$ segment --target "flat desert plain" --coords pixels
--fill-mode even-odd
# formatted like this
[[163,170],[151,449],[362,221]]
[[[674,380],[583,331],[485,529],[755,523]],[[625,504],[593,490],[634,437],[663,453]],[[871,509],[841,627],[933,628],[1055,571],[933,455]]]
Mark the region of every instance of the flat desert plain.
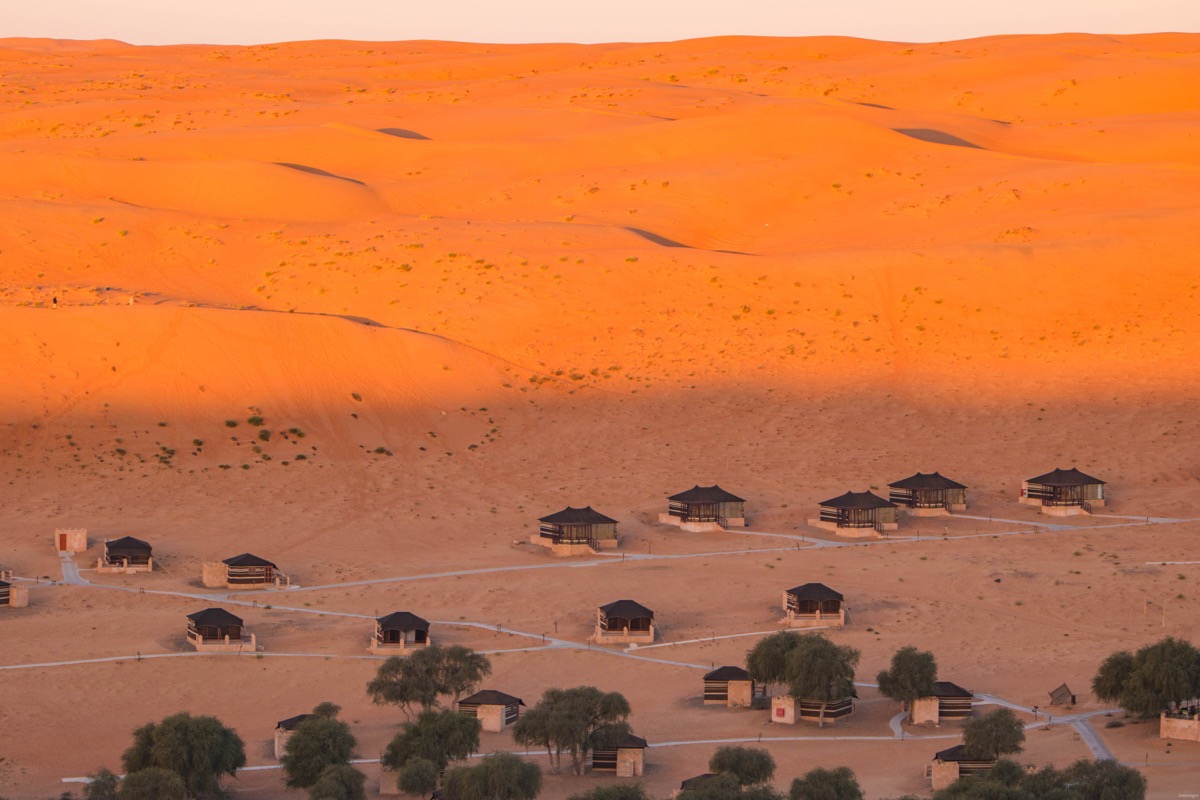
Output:
[[[833,727],[772,725],[768,713],[701,705],[703,672],[732,663],[780,623],[780,590],[819,581],[845,594],[851,624],[828,635],[862,651],[858,679],[867,685],[905,644],[935,652],[941,678],[1021,709],[1048,708],[1050,690],[1066,682],[1079,703],[1032,717],[1022,762],[1061,765],[1106,751],[1144,771],[1153,799],[1200,793],[1200,743],[1160,741],[1155,720],[1115,728],[1089,683],[1104,656],[1173,635],[1197,642],[1200,514],[1200,36],[1009,36],[920,45],[842,39],[715,39],[656,44],[498,46],[433,42],[136,47],[110,41],[0,40],[0,563],[31,596],[27,609],[0,609],[0,792],[13,799],[54,797],[100,765],[115,769],[135,727],[178,711],[216,715],[245,739],[250,767],[230,784],[239,798],[291,797],[269,751],[275,723],[326,700],[340,704],[369,763],[403,720],[397,708],[372,706],[363,688],[380,662],[365,651],[376,616],[406,609],[431,620],[433,640],[490,652],[495,673],[483,684],[535,702],[545,688],[593,685],[628,696],[635,732],[649,741],[644,786],[661,798],[704,769],[717,740],[760,740],[778,759],[778,788],[814,766],[851,766],[871,799],[927,790],[924,766],[959,737],[958,726],[893,728],[899,705],[862,685],[857,713]],[[905,518],[888,539],[852,540],[809,526],[820,500],[936,470],[969,486],[969,509],[944,519]],[[1106,481],[1109,503],[1093,515],[1052,519],[1016,502],[1022,479],[1071,465]],[[559,558],[528,543],[539,516],[587,504],[619,521],[618,551]],[[713,482],[747,499],[747,528],[689,534],[656,522],[669,494]],[[662,630],[656,648],[587,647],[597,606],[624,597],[651,607]],[[234,610],[256,636],[262,656],[192,655],[184,616],[211,605]],[[232,595],[200,586],[200,564],[249,551],[278,563],[293,589]],[[151,541],[159,567],[150,575],[99,575],[92,569],[106,539],[129,535]],[[61,560],[52,547],[55,528],[87,528],[88,552]],[[548,776],[542,797],[555,800],[615,778]],[[484,735],[483,752],[519,748],[503,733]],[[377,792],[378,764],[361,765]]]

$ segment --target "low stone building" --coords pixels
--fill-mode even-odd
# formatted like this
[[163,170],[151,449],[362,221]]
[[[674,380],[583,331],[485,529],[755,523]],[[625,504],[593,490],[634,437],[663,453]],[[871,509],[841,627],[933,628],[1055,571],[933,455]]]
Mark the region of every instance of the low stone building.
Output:
[[906,510],[913,516],[933,516],[949,514],[953,511],[966,511],[966,486],[943,476],[936,471],[930,474],[918,473],[910,477],[889,484],[889,501]]
[[28,588],[12,582],[12,572],[0,573],[0,608],[23,608],[28,606],[29,600]]
[[557,555],[575,555],[617,548],[618,543],[617,532],[617,521],[588,507],[580,508],[568,507],[563,510],[539,519],[539,532],[531,537],[531,542],[548,548]]
[[83,552],[88,549],[87,530],[83,528],[70,529],[64,528],[55,529],[54,538],[56,552],[73,554]]
[[929,723],[939,725],[944,720],[961,720],[971,718],[973,711],[972,705],[974,698],[972,692],[948,681],[936,681],[934,685],[934,695],[927,697],[919,698],[913,701],[911,712],[913,725]]
[[1200,697],[1182,703],[1174,704],[1160,714],[1160,738],[1200,742]]
[[429,634],[430,622],[408,611],[399,611],[376,619],[376,631],[369,644],[369,652],[376,653],[399,654],[405,651],[428,647],[432,642]]
[[707,705],[720,704],[730,708],[749,707],[753,701],[756,683],[751,679],[747,670],[736,666],[723,666],[704,675],[704,684],[703,703]]
[[641,777],[644,772],[644,752],[648,745],[645,739],[630,734],[623,737],[615,746],[604,744],[593,746],[591,768],[593,772],[612,772],[618,777]]
[[819,519],[809,520],[809,524],[822,529],[832,531],[841,536],[856,538],[871,537],[898,528],[897,505],[878,496],[869,491],[861,492],[848,492],[820,503]]
[[143,540],[128,536],[105,541],[103,554],[97,561],[96,569],[98,573],[117,573],[128,574],[140,572],[149,572],[153,570],[153,561],[152,546]]
[[512,725],[519,719],[520,709],[524,704],[521,699],[496,690],[483,690],[459,701],[458,712],[478,718],[483,731],[499,732]]
[[724,490],[718,485],[706,487],[696,485],[691,489],[668,497],[668,512],[659,514],[659,522],[676,526],[689,532],[702,532],[724,530],[734,527],[745,527],[744,499]]
[[276,760],[280,760],[284,754],[287,740],[299,725],[304,721],[315,717],[316,715],[309,713],[304,713],[279,721],[275,729],[274,736],[274,756]]
[[843,595],[820,583],[808,583],[783,591],[782,608],[784,612],[784,622],[790,627],[843,627],[846,623],[846,610]]
[[946,788],[962,777],[986,774],[995,766],[995,760],[987,759],[974,759],[966,757],[965,746],[960,744],[936,753],[927,773],[934,791]]
[[622,599],[597,608],[596,623],[593,640],[601,644],[616,643],[653,643],[655,638],[654,612],[635,601]]
[[1105,482],[1081,472],[1075,468],[1065,469],[1057,468],[1051,472],[1023,481],[1019,502],[1040,507],[1041,513],[1053,516],[1068,516],[1089,513],[1105,504]]
[[187,641],[199,652],[240,652],[247,650],[253,653],[257,648],[255,635],[251,634],[247,637],[242,619],[220,608],[209,608],[188,615]]
[[202,566],[202,582],[204,586],[212,588],[258,589],[281,588],[290,586],[290,577],[280,572],[276,564],[250,553],[244,553],[219,562],[204,562]]
[[808,722],[820,724],[834,724],[840,719],[848,716],[855,711],[854,697],[847,697],[825,703],[806,699],[797,699],[789,695],[771,697],[771,722],[791,725],[800,722]]

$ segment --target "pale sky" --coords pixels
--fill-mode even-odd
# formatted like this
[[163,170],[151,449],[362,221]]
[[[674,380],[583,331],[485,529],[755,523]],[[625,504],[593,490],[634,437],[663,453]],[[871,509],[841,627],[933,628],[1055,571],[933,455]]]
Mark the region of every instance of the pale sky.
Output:
[[550,42],[660,41],[728,34],[789,36],[842,35],[898,41],[927,42],[1009,33],[1130,33],[1172,31],[1200,32],[1200,0],[998,0],[980,3],[968,0],[591,0],[333,0],[0,0],[0,37],[18,36],[83,39],[111,38],[137,44],[202,43],[242,44],[325,38],[369,40],[435,39],[480,42]]

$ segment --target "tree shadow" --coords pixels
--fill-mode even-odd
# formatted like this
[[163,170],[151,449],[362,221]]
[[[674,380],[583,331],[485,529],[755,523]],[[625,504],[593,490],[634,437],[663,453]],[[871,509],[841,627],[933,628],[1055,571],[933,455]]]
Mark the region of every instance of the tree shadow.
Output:
[[285,167],[303,172],[320,176],[333,178],[364,186],[366,185],[363,181],[335,174],[315,167],[299,164],[283,162],[273,162],[277,165]]
[[429,140],[429,137],[408,129],[398,128],[390,128],[385,128],[377,129],[378,132],[391,136],[408,139],[419,140]]
[[969,141],[945,132],[933,129],[917,128],[891,129],[897,133],[919,140],[931,143],[979,149],[984,149]]

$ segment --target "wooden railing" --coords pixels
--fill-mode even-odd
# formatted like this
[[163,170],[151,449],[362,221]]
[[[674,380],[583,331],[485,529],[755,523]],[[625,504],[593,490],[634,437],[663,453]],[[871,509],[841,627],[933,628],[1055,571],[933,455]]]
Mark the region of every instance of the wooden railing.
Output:
[[1081,500],[1080,503],[1082,510],[1089,514],[1093,514],[1093,506],[1089,501],[1085,500]]

